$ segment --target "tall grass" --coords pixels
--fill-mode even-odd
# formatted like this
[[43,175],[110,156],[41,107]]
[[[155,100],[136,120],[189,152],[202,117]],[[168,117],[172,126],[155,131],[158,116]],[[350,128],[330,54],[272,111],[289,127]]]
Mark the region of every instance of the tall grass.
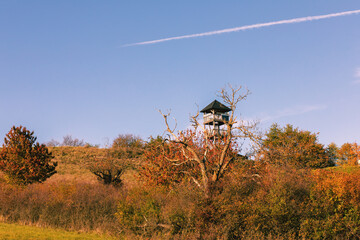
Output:
[[34,184],[24,188],[9,185],[2,183],[0,185],[0,214],[5,221],[12,222],[18,222],[40,226],[47,226],[74,230],[83,231],[91,231],[115,233],[118,227],[115,217],[117,206],[123,195],[122,191],[110,186],[105,186],[98,183],[77,182],[73,181],[63,182],[59,181],[55,181],[42,184]]

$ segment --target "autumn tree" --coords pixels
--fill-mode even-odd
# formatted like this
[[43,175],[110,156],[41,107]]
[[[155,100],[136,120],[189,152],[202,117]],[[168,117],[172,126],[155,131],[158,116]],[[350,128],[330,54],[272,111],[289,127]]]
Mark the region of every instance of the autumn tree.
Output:
[[231,111],[228,119],[224,121],[225,129],[217,139],[212,138],[213,131],[205,126],[199,119],[199,111],[194,115],[190,117],[192,124],[192,129],[185,131],[178,131],[170,126],[169,119],[170,113],[163,114],[160,110],[165,122],[167,135],[163,140],[169,145],[164,145],[169,148],[158,152],[163,155],[160,158],[167,161],[172,165],[178,167],[178,171],[174,174],[180,174],[190,179],[205,192],[205,196],[209,196],[211,189],[224,175],[238,155],[237,141],[241,139],[250,139],[256,142],[257,138],[255,132],[256,126],[256,122],[247,122],[236,117],[236,110],[239,103],[247,98],[249,94],[248,90],[241,87],[235,88],[229,86],[230,90],[223,89],[219,92],[219,96]]
[[360,145],[359,145],[356,143],[346,143],[341,146],[341,148],[337,150],[338,163],[341,165],[348,165],[355,166],[360,164]]
[[34,132],[31,132],[24,127],[17,127],[13,126],[4,139],[4,143],[0,153],[0,170],[4,172],[9,181],[13,183],[25,185],[37,182],[43,182],[48,178],[55,174],[57,163],[50,163],[53,157],[45,145],[36,142],[37,138],[34,136]]
[[267,163],[282,166],[293,166],[301,168],[309,167],[312,168],[321,168],[335,165],[330,161],[329,157],[323,145],[318,142],[317,135],[307,131],[300,130],[289,124],[282,128],[278,124],[273,124],[270,129],[265,135],[265,139],[263,139],[259,153],[260,160]]
[[117,186],[121,185],[122,181],[121,177],[129,167],[134,166],[141,155],[143,150],[143,144],[141,138],[135,136],[130,134],[125,135],[120,135],[114,140],[111,148],[105,149],[101,155],[93,156],[88,163],[88,168],[99,180],[105,184],[109,184]]

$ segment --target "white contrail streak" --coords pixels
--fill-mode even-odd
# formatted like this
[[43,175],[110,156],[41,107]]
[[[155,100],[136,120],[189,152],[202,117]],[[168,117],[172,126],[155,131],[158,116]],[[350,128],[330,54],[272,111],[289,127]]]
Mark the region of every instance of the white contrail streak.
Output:
[[324,15],[304,17],[278,21],[248,25],[232,28],[207,32],[194,34],[166,38],[155,40],[135,43],[123,45],[123,47],[142,45],[154,44],[167,41],[177,40],[189,38],[195,38],[200,37],[220,34],[234,32],[266,27],[275,25],[288,24],[304,22],[317,20],[330,18],[343,16],[355,14],[359,14],[360,10],[355,10],[351,11],[347,11],[343,12]]

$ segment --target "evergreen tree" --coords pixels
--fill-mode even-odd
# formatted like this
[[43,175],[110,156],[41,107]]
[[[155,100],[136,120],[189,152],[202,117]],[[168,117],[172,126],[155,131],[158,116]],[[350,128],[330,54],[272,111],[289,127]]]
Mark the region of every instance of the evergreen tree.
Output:
[[0,154],[0,169],[5,175],[8,181],[16,184],[25,185],[37,182],[43,182],[52,175],[56,173],[56,169],[57,163],[51,163],[52,155],[46,146],[35,141],[38,139],[34,136],[34,132],[31,132],[22,126],[18,127],[13,126],[6,136]]

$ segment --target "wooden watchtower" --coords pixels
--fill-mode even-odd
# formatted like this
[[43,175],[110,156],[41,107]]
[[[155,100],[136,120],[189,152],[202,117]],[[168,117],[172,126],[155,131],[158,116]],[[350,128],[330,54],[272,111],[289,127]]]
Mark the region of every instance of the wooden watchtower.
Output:
[[223,104],[216,100],[212,102],[199,112],[204,113],[203,117],[204,125],[208,125],[210,129],[209,136],[210,138],[214,138],[221,135],[225,134],[225,130],[220,127],[225,124],[225,122],[229,121],[229,113],[231,109]]

